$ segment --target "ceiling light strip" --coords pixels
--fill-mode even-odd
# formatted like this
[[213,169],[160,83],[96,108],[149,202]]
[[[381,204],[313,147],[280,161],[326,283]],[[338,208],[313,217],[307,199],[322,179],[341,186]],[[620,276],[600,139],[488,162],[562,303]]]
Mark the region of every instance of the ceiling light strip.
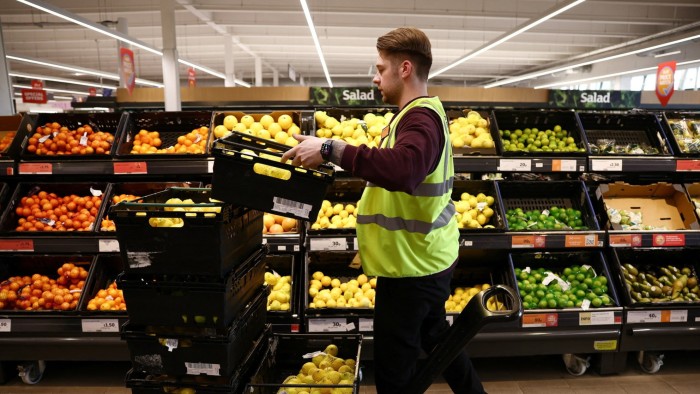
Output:
[[545,75],[559,72],[587,65],[594,64],[616,59],[627,56],[654,50],[692,40],[700,39],[700,34],[680,39],[635,50],[605,57],[598,59],[582,62],[575,64],[547,70],[516,77],[506,79],[485,85],[484,88],[490,88],[534,78]]
[[489,43],[484,44],[456,61],[441,69],[429,75],[429,79],[441,74],[503,43],[511,39],[568,10],[584,2],[586,0],[575,0],[556,6],[552,9],[548,10],[546,15],[533,21],[530,21],[520,26]]
[[92,83],[88,81],[75,80],[49,76],[28,74],[11,72],[7,74],[12,77],[31,79],[44,80],[85,86],[92,87],[117,90],[117,86],[105,85],[96,83]]
[[301,5],[315,45],[325,76],[328,83],[329,87],[333,87],[332,81],[328,70],[320,44],[313,21],[312,20],[308,6],[305,0],[300,0]]
[[[62,89],[48,88],[44,87],[43,90],[50,92],[66,93],[71,94],[88,96],[89,94],[88,92],[84,92],[69,90]],[[31,86],[18,84],[12,84],[13,88],[28,89],[33,89]],[[97,94],[97,96],[102,96],[101,94]]]

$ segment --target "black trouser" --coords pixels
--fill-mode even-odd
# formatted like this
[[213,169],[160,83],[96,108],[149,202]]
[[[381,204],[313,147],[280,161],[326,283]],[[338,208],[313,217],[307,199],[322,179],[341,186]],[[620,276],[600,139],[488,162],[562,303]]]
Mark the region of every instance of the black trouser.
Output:
[[[416,365],[422,349],[428,353],[439,343],[443,333],[450,327],[446,320],[445,303],[450,294],[450,282],[452,273],[439,276],[411,278],[378,278],[376,290],[374,328],[374,352],[376,388],[378,394],[402,393],[401,388],[405,386],[416,371]],[[443,376],[454,393],[462,394],[483,393],[484,390],[467,354],[464,350],[443,372]]]

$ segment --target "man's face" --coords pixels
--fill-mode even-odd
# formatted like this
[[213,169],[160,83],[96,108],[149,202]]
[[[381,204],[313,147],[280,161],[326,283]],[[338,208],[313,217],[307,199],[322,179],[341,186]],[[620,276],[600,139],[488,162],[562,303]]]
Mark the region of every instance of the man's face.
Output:
[[377,71],[373,79],[373,83],[377,85],[382,95],[382,98],[385,103],[394,105],[398,105],[399,99],[401,95],[402,87],[402,82],[399,74],[398,65],[394,64],[390,58],[380,52],[377,58],[376,67]]

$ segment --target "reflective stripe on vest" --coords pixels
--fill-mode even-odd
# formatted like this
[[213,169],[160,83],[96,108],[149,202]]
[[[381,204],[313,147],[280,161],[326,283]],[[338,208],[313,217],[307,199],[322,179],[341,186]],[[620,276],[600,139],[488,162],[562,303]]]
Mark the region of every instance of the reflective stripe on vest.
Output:
[[417,220],[412,220],[395,217],[388,217],[381,214],[369,215],[359,215],[357,218],[357,224],[376,224],[390,231],[404,230],[424,234],[429,234],[432,230],[440,228],[449,224],[456,212],[455,208],[453,204],[448,204],[433,223]]
[[[418,197],[439,197],[448,192],[453,188],[454,177],[450,177],[446,182],[438,183],[423,183],[417,186],[415,190],[410,194]],[[368,182],[366,187],[378,187],[373,184]]]

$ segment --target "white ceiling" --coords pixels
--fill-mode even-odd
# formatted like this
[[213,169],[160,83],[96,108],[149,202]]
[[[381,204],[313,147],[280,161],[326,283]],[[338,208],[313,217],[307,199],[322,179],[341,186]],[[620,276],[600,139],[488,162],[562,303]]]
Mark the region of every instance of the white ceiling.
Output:
[[[566,1],[558,0],[403,0],[388,1],[366,0],[307,0],[334,86],[370,85],[376,38],[395,27],[413,25],[423,29],[432,40],[435,71],[526,22],[544,16],[547,10]],[[569,10],[431,80],[432,84],[479,86],[502,79],[622,51],[626,48],[638,48],[690,35],[700,35],[700,0],[589,0]],[[306,85],[325,86],[326,82],[299,0],[180,0],[175,3],[177,46],[181,57],[224,73],[224,37],[182,5],[188,4],[227,31],[263,62],[263,85],[272,85],[273,69],[278,71],[280,85],[294,84],[287,78],[289,65],[304,78]],[[0,18],[6,55],[24,56],[110,72],[117,73],[117,48],[115,40],[12,0],[0,0]],[[159,49],[163,48],[160,10],[161,0],[44,0],[50,4],[113,29],[118,18],[127,18],[129,35]],[[650,66],[669,58],[656,59],[647,52],[578,70],[592,75],[639,66]],[[138,77],[162,82],[162,58],[134,47]],[[233,55],[236,77],[254,84],[255,57],[234,44]],[[11,71],[93,81],[98,79],[9,60]],[[700,39],[673,48],[683,50],[672,59],[679,61],[700,59]],[[223,86],[223,80],[198,72],[198,85]],[[535,86],[543,81],[563,77],[562,73],[521,82],[515,85]],[[45,86],[63,86],[82,91],[88,88],[46,81]],[[180,66],[180,78],[187,81],[186,67]],[[28,83],[25,79],[15,78],[15,83]]]

